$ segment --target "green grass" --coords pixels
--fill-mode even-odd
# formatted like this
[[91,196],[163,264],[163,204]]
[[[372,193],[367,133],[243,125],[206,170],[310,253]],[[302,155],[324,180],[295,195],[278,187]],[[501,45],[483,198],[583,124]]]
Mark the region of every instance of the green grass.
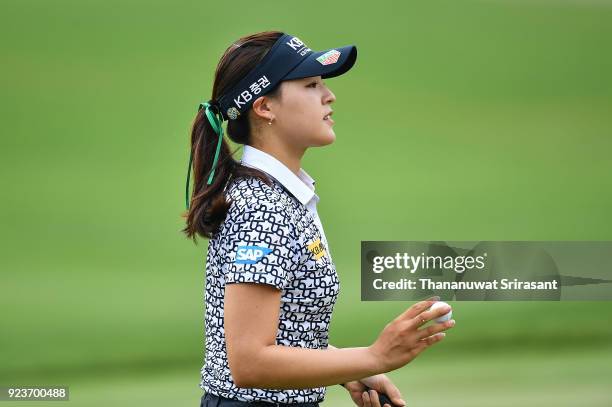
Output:
[[[411,406],[488,406],[493,405],[505,406],[528,405],[565,406],[586,405],[590,407],[607,406],[612,402],[612,396],[608,388],[609,377],[612,373],[612,348],[591,349],[585,348],[566,352],[553,351],[537,352],[516,349],[480,357],[471,353],[456,353],[442,352],[442,348],[452,346],[453,337],[449,334],[446,339],[404,367],[388,374],[400,390],[404,399]],[[202,393],[194,384],[199,380],[193,370],[168,369],[163,371],[135,374],[128,372],[121,372],[101,374],[94,370],[58,383],[68,383],[70,387],[70,400],[66,402],[36,402],[41,406],[77,405],[81,407],[124,406],[135,405],[158,406],[196,406]],[[339,386],[332,386],[327,388],[327,394],[322,406],[350,407],[354,405],[347,392]],[[20,402],[5,402],[6,406],[21,406]]]
[[[268,6],[246,1],[232,3],[233,12],[198,1],[4,1],[0,6],[2,135],[0,139],[2,252],[0,296],[0,382],[9,383],[70,384],[73,405],[195,405],[199,397],[199,373],[204,351],[203,301],[205,241],[195,247],[181,235],[189,128],[199,102],[210,98],[213,70],[225,47],[241,35],[274,27],[298,35],[314,50],[355,43],[360,51],[356,66],[346,75],[326,81],[337,96],[334,115],[337,138],[333,145],[307,152],[302,166],[316,179],[320,213],[341,280],[341,294],[330,326],[334,346],[368,346],[386,324],[411,304],[400,302],[360,302],[360,240],[612,240],[612,164],[608,155],[612,148],[612,54],[607,52],[612,36],[612,4],[601,2],[548,1],[380,2],[370,9],[341,2],[311,2],[300,11],[280,1]],[[609,405],[611,396],[603,380],[609,378],[612,302],[517,303],[454,302],[457,325],[446,341],[394,375],[411,405]],[[330,388],[327,405],[349,405],[341,388]]]

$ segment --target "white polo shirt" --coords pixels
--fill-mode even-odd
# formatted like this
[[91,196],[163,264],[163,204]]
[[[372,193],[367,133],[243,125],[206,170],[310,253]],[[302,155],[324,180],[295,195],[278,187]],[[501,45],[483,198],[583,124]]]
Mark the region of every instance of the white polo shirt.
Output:
[[248,176],[231,179],[225,190],[226,198],[231,201],[227,216],[209,242],[206,264],[205,318],[206,338],[206,357],[201,372],[200,387],[207,392],[242,401],[262,401],[288,403],[323,402],[326,391],[325,387],[302,389],[274,389],[240,388],[235,386],[227,360],[223,317],[225,284],[246,282],[268,284],[282,291],[276,341],[278,345],[320,349],[327,348],[329,323],[341,287],[316,208],[319,198],[314,191],[315,181],[301,168],[298,176],[269,154],[245,144],[242,165],[258,168],[271,176],[272,187],[255,177]]
[[297,175],[287,167],[280,161],[273,156],[263,151],[249,145],[244,145],[241,161],[242,165],[253,167],[261,170],[272,176],[282,184],[310,211],[314,214],[316,224],[320,231],[327,250],[331,257],[331,254],[320,218],[317,211],[317,205],[320,198],[315,192],[315,180],[301,167]]

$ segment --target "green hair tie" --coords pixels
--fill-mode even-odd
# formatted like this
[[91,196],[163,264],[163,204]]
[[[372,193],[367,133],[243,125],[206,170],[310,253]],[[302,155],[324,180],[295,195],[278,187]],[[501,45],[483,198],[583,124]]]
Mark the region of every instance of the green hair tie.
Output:
[[[216,113],[214,113],[212,108],[218,107],[209,102],[205,102],[199,104],[198,111],[203,108],[205,109],[205,113],[211,126],[218,135],[218,141],[210,175],[207,182],[207,186],[211,184],[213,179],[220,150],[223,133],[223,128],[222,126],[223,118],[218,108]],[[190,154],[186,186],[186,208],[189,209],[189,189],[190,175],[193,158],[193,149]]]

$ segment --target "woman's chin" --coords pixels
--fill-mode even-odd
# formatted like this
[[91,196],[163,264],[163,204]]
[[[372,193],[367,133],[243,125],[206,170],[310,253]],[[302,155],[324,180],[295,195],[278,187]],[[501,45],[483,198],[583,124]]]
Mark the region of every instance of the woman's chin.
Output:
[[336,137],[336,136],[333,130],[330,129],[322,140],[322,144],[320,145],[327,145],[331,144],[335,141]]
[[324,132],[325,136],[324,137],[325,145],[330,144],[334,142],[336,138],[335,132],[334,132],[333,128],[329,127],[325,133]]
[[331,144],[335,141],[336,137],[335,133],[332,128],[327,128],[327,129],[320,133],[316,138],[312,140],[310,145],[313,146],[323,146]]

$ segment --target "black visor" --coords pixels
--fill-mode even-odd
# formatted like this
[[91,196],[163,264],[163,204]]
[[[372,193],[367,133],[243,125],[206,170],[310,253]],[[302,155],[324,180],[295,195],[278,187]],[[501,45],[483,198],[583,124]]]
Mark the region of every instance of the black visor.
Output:
[[280,81],[315,76],[326,78],[339,76],[346,72],[354,65],[357,55],[357,46],[351,45],[314,52],[309,48],[297,37],[284,33],[276,42],[260,63],[235,86],[218,99],[222,116],[225,120],[238,118],[240,114],[246,112],[257,98],[264,95],[276,86]]

